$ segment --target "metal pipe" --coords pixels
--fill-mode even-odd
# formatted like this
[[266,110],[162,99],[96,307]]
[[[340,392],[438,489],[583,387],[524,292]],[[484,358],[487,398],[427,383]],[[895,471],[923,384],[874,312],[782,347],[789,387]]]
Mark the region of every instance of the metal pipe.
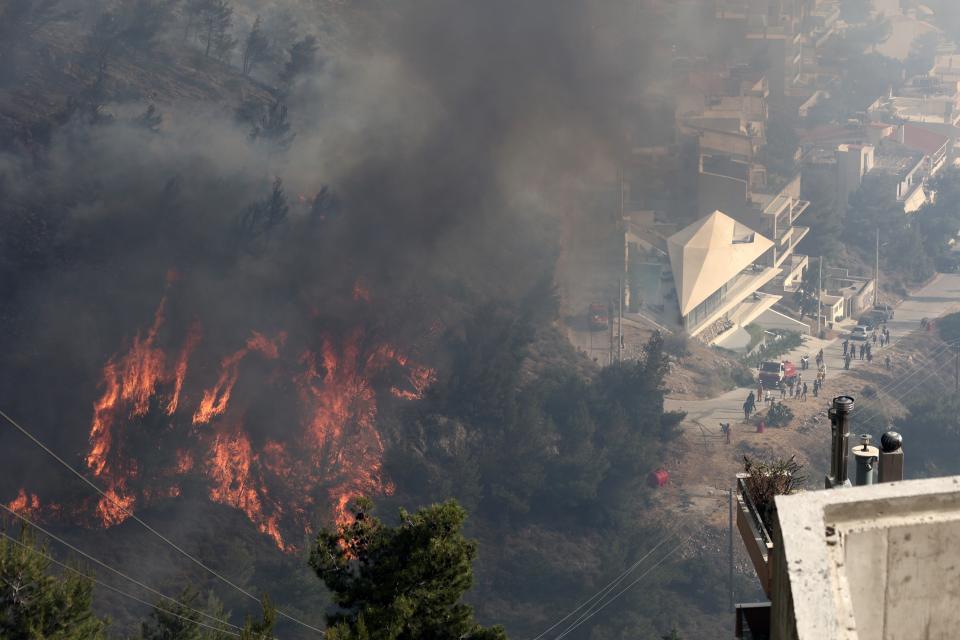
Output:
[[871,437],[869,434],[861,434],[861,444],[853,448],[855,464],[855,485],[859,486],[876,484],[877,479],[877,465],[879,457],[879,448],[870,445]]
[[825,480],[825,488],[834,488],[850,485],[847,472],[848,456],[848,445],[850,432],[849,425],[849,417],[855,406],[855,400],[849,396],[838,396],[833,399],[833,405],[828,414],[832,423],[831,464],[830,473]]

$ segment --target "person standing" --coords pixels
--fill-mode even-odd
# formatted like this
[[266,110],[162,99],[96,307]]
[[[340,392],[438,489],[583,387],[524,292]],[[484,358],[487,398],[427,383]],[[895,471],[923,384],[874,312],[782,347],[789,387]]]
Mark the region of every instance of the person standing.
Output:
[[844,366],[845,370],[849,370],[851,358],[851,354],[846,354],[844,360]]
[[762,403],[763,399],[764,389],[763,381],[759,379],[757,390],[757,401]]
[[872,362],[873,356],[871,351],[869,349],[867,353],[867,358],[868,364],[872,364]]
[[786,396],[786,392],[787,388],[784,382],[781,380],[778,385],[779,389],[780,395],[781,400],[785,398]]
[[843,355],[845,358],[848,354],[849,344],[849,340],[845,339],[843,343],[842,342],[843,350]]
[[885,368],[890,371],[891,365],[891,360],[889,355],[888,354],[885,358]]
[[820,383],[819,379],[815,379],[813,385],[813,390],[812,388],[814,398],[818,398],[819,386],[820,388]]
[[807,383],[804,382],[803,385],[801,393],[801,401],[805,402],[807,399],[807,391],[808,393]]
[[874,331],[872,335],[872,341],[874,345],[876,345],[878,340],[878,336],[876,331]]

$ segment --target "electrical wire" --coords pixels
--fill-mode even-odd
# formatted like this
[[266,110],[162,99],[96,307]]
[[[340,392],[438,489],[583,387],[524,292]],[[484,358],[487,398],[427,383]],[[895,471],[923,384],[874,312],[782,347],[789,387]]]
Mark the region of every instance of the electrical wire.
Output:
[[226,625],[240,631],[241,627],[222,620],[209,613],[188,607],[176,599],[164,594],[136,579],[129,576],[71,544],[42,527],[21,514],[0,503],[0,508],[19,519],[23,522],[95,564],[117,575],[131,583],[163,599],[184,607],[192,612]]
[[670,539],[670,536],[665,536],[662,540],[643,556],[620,574],[612,581],[551,626],[531,640],[539,640],[583,608],[598,598],[602,599],[605,595],[611,591],[631,573],[647,558],[655,552],[660,547]]
[[[919,382],[905,392],[903,394],[899,400],[901,400],[906,397],[913,391],[932,377],[941,373],[941,369],[933,369]],[[875,426],[874,421],[882,416],[879,415],[874,415],[872,419],[862,422],[862,425],[870,425]]]
[[155,608],[168,614],[201,627],[236,637],[241,637],[239,633],[194,620],[170,610],[164,609],[157,604],[150,603],[111,585],[105,583],[85,574],[77,569],[59,561],[52,557],[20,541],[0,530],[0,536],[66,570],[88,579],[99,586],[119,594],[141,604]]
[[559,635],[554,638],[554,640],[561,640],[571,633],[598,613],[618,599],[619,597],[632,588],[651,572],[663,563],[674,553],[693,539],[694,534],[692,534],[672,548],[656,563],[641,573],[638,577],[600,606],[581,619],[576,622]]
[[[893,396],[897,402],[901,402],[907,395],[940,371],[945,363],[941,360],[935,359],[951,347],[952,342],[926,358],[909,374],[900,378],[897,382],[879,391],[889,396]],[[866,408],[854,411],[851,415],[851,420],[864,412],[871,417],[864,421],[864,424],[870,423],[881,416],[875,408]],[[904,391],[897,394],[892,392],[899,388],[925,371],[927,374],[921,381]],[[930,364],[938,364],[938,367],[931,369]]]
[[[106,493],[54,452],[25,428],[19,424],[3,411],[0,409],[0,416],[77,477],[103,497],[113,503],[120,511],[199,567],[253,601],[260,603],[260,599],[222,575],[160,533],[124,506],[116,499]],[[276,608],[277,614],[303,627],[324,635],[324,631],[298,619]]]

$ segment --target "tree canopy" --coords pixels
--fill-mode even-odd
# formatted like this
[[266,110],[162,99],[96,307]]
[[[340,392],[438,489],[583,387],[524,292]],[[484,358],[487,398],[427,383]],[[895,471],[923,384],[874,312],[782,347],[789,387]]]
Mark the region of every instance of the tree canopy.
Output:
[[108,623],[94,614],[92,610],[93,581],[78,571],[65,570],[61,573],[55,572],[44,548],[38,545],[26,530],[22,530],[18,540],[7,536],[0,537],[0,638],[7,640],[99,640],[104,638]]
[[463,536],[461,531],[467,512],[453,501],[422,508],[413,514],[400,510],[400,525],[391,528],[369,513],[373,503],[359,499],[353,506],[353,521],[337,529],[322,531],[311,554],[310,564],[332,592],[340,611],[328,616],[328,637],[332,640],[413,640],[423,638],[442,640],[506,640],[506,634],[501,627],[484,628],[474,620],[472,609],[460,601],[472,584],[472,563],[476,556],[476,544]]

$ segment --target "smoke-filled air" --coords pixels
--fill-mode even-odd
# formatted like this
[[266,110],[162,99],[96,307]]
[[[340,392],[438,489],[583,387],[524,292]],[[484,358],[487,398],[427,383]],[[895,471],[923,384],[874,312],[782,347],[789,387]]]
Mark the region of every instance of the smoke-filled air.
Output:
[[[953,339],[953,309],[960,185],[953,144],[960,136],[960,63],[953,65],[960,10],[949,1],[778,0],[0,0],[0,637],[18,640],[329,638],[333,640],[711,638],[735,634],[734,602],[765,602],[770,593],[732,518],[747,498],[734,489],[738,472],[789,475],[788,494],[829,466],[825,401],[840,393],[882,398],[877,420],[907,430],[937,388],[891,390]],[[910,444],[930,451],[915,476],[955,470],[957,456],[931,435]],[[953,434],[959,412],[946,408],[939,428]]]

